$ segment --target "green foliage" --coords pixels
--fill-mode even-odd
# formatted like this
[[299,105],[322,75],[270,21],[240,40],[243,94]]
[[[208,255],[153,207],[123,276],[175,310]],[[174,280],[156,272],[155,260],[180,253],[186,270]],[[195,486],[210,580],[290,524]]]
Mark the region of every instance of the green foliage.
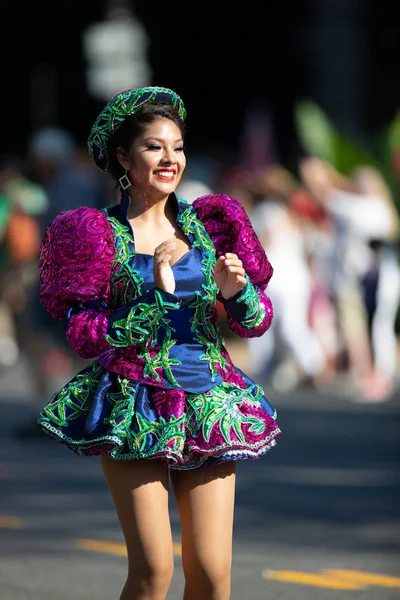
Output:
[[311,101],[301,101],[294,106],[294,118],[297,131],[298,137],[304,148],[310,155],[318,157],[333,162],[335,155],[334,143],[335,131],[334,127],[320,107]]
[[388,127],[388,133],[387,137],[388,141],[388,145],[391,156],[396,150],[400,150],[400,108],[396,114],[392,121]]
[[380,134],[375,139],[370,141],[368,148],[354,140],[338,129],[321,108],[315,102],[308,100],[303,100],[294,105],[294,121],[298,138],[304,149],[309,155],[328,160],[341,174],[348,175],[357,167],[361,165],[370,165],[379,169],[393,193],[396,204],[400,205],[400,178],[395,172],[393,166],[393,159],[396,151],[400,154],[400,108],[394,118]]
[[340,172],[347,175],[356,167],[361,164],[372,165],[381,169],[381,161],[366,149],[356,143],[349,137],[338,130],[318,105],[311,101],[301,101],[294,106],[294,118],[299,140],[309,155],[327,160]]

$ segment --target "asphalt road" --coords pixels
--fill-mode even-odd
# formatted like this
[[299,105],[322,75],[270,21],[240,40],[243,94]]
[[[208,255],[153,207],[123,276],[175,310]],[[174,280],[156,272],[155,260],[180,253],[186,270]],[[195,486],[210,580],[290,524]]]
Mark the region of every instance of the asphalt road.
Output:
[[[400,599],[400,402],[398,398],[383,404],[362,404],[336,397],[304,392],[274,399],[283,435],[274,449],[263,459],[238,463],[232,600],[339,600],[389,600]],[[0,400],[0,599],[6,600],[117,600],[126,572],[123,540],[102,475],[98,458],[78,457],[48,437],[23,441],[16,436],[16,429],[27,420],[34,407],[30,402],[4,397]],[[168,600],[182,599],[183,578],[179,548],[179,523],[174,501],[171,495],[171,517],[176,545],[176,567]]]

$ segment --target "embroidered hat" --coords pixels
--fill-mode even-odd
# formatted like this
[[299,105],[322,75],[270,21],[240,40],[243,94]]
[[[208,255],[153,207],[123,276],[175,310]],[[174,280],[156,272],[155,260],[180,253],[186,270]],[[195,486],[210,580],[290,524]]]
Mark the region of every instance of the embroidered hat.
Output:
[[130,89],[121,92],[112,98],[100,113],[95,122],[88,139],[88,148],[90,157],[94,164],[103,171],[108,171],[109,163],[108,145],[113,134],[123,122],[125,118],[134,114],[145,104],[152,104],[161,102],[165,102],[172,105],[177,109],[182,120],[186,118],[186,112],[181,98],[173,91],[167,88],[159,87],[142,87],[144,88]]

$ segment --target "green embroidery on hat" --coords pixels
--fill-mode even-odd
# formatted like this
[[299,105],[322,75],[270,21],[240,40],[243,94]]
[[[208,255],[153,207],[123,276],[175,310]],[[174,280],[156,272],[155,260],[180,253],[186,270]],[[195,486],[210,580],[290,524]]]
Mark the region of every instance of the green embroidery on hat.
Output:
[[173,91],[168,88],[152,86],[126,90],[116,95],[103,109],[98,116],[93,126],[88,139],[88,149],[90,157],[94,164],[102,170],[107,171],[109,167],[108,145],[112,136],[116,130],[127,117],[133,115],[145,104],[151,104],[160,101],[167,102],[177,109],[179,116],[183,121],[186,117],[186,111],[182,99]]

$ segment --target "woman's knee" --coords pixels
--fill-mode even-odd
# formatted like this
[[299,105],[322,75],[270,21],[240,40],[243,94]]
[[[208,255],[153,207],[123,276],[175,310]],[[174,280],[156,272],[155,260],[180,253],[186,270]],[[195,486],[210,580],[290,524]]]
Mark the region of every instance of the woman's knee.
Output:
[[170,558],[166,556],[161,560],[143,561],[133,560],[129,562],[128,580],[135,583],[134,585],[146,591],[159,592],[168,589],[172,579],[174,568],[174,562],[172,554]]
[[200,561],[202,560],[192,561],[188,564],[183,563],[186,583],[203,590],[208,590],[210,598],[213,598],[213,593],[230,586],[231,576],[231,561],[222,557],[214,560]]
[[174,562],[173,553],[166,550],[163,552],[152,553],[150,557],[143,557],[135,556],[129,557],[128,563],[129,565],[129,573],[135,573],[135,575],[144,578],[154,580],[166,580],[172,578],[174,567]]

